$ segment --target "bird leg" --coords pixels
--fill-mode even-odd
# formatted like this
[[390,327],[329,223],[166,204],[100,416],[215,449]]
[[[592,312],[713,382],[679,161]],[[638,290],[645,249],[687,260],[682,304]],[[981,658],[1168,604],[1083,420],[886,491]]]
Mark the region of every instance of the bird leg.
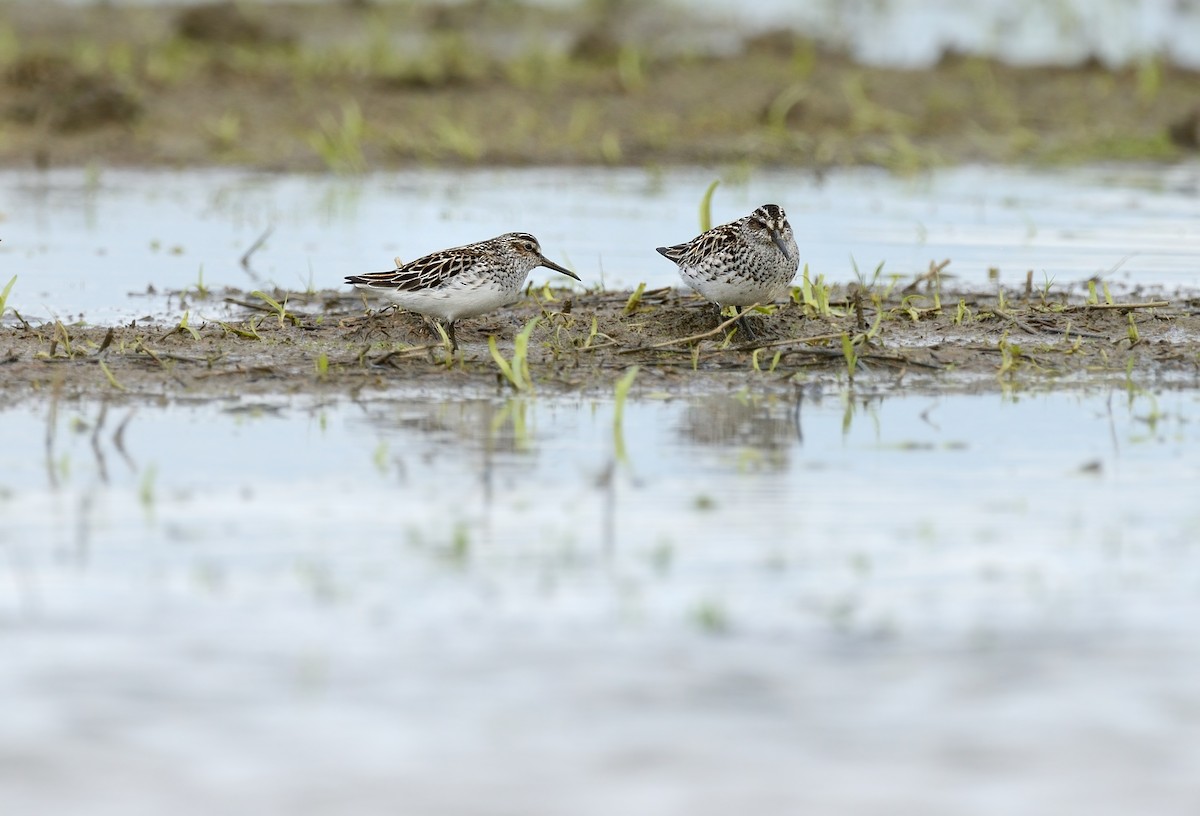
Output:
[[455,333],[455,321],[447,320],[445,323],[445,327],[450,340],[452,354],[457,352],[458,348]]
[[747,313],[745,309],[740,309],[735,306],[733,308],[737,317],[737,324],[743,331],[747,339],[752,340],[757,339],[757,334],[752,328],[747,318]]

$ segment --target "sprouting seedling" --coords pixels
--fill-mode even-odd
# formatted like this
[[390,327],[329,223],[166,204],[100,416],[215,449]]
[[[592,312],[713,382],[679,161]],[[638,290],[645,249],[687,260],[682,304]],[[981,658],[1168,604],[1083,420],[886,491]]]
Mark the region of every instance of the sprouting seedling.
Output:
[[285,320],[289,320],[295,325],[299,325],[300,321],[299,317],[292,313],[288,312],[286,307],[288,298],[286,293],[282,302],[277,300],[261,290],[254,290],[251,295],[262,300],[279,319],[279,324],[282,328]]
[[841,334],[841,345],[844,358],[846,362],[849,379],[852,381],[858,364],[858,356],[853,341],[848,333]]
[[210,291],[204,282],[204,269],[202,263],[198,270],[198,276],[196,286],[195,288],[197,297],[203,299],[209,297]]
[[593,316],[589,332],[582,348],[590,348],[598,335],[598,316]]
[[711,209],[712,199],[716,189],[720,183],[719,179],[714,179],[707,188],[701,200],[699,211],[700,225],[700,232],[708,232],[712,227],[712,220]]
[[102,371],[106,377],[110,385],[115,389],[121,391],[125,391],[127,390],[116,378],[103,359],[98,359],[98,363]]
[[1008,333],[1004,333],[999,341],[999,347],[1001,354],[1001,363],[997,373],[998,376],[1012,373],[1018,368],[1023,352],[1020,346],[1008,341]]
[[1043,305],[1048,298],[1054,281],[1054,278],[1043,271],[1043,276],[1044,280],[1041,289],[1041,300]]
[[7,301],[11,291],[17,279],[17,275],[14,275],[0,292],[0,317],[1,319],[7,308]]
[[435,330],[439,336],[443,347],[446,353],[445,361],[447,369],[453,365],[456,348],[445,328],[440,321],[435,321],[431,321]]
[[886,262],[881,260],[872,273],[870,280],[861,272],[853,255],[850,258],[852,272],[860,288],[869,291],[874,289],[877,285]]
[[[760,359],[761,353],[767,349],[757,348],[752,352],[751,359],[753,370],[760,373],[764,371]],[[773,356],[767,368],[765,369],[766,373],[774,373],[782,357],[782,350],[777,350]]]
[[640,282],[628,298],[622,313],[625,315],[633,314],[640,305],[641,299],[646,287],[645,282]]
[[514,338],[514,350],[512,360],[506,360],[497,348],[495,336],[490,334],[488,342],[489,350],[501,373],[513,388],[520,392],[532,390],[533,385],[530,373],[527,354],[529,341],[535,327],[540,321],[540,317],[533,317]]
[[196,329],[189,325],[189,312],[185,310],[178,325],[164,336],[176,334],[188,333],[196,341],[200,340],[200,336]]
[[223,330],[242,339],[255,340],[262,340],[261,335],[257,332],[258,318],[256,317],[247,321],[244,329],[235,325],[223,322],[218,322]]
[[51,337],[49,352],[47,357],[54,358],[58,344],[61,343],[68,358],[73,358],[75,354],[69,333],[65,326],[61,321],[56,319]]
[[329,365],[329,359],[327,354],[323,352],[317,356],[315,363],[315,371],[318,379],[323,379],[328,375]]
[[1128,320],[1128,326],[1127,333],[1131,347],[1138,344],[1140,341],[1140,336],[1133,313],[1131,312],[1127,314]]
[[806,313],[830,318],[831,314],[829,303],[829,288],[825,283],[822,275],[818,275],[814,282],[810,278],[808,266],[806,263],[802,273],[801,284],[797,291],[799,295],[799,300],[796,299],[796,292],[793,293],[793,300],[802,305]]

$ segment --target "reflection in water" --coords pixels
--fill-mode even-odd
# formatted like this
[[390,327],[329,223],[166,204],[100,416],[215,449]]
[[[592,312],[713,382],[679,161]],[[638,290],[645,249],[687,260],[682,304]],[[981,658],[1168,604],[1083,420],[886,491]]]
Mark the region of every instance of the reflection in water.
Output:
[[735,450],[742,449],[754,452],[761,463],[769,469],[780,470],[788,465],[790,452],[793,446],[803,441],[800,419],[801,392],[797,391],[794,401],[789,402],[779,398],[743,393],[732,395],[713,395],[690,400],[682,412],[677,426],[679,434],[688,441],[697,445]]
[[443,448],[453,455],[456,451],[475,450],[490,454],[527,454],[535,452],[534,438],[530,425],[530,401],[522,397],[514,397],[507,400],[475,399],[437,401],[421,400],[365,404],[363,408],[369,424],[381,430],[407,433],[416,432],[427,437],[427,444]]

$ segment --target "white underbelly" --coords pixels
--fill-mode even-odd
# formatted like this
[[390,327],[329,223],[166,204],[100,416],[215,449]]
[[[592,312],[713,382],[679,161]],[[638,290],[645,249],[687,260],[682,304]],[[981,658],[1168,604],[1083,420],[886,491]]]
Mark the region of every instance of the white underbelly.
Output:
[[684,279],[691,287],[707,299],[723,306],[749,306],[757,303],[766,304],[781,298],[786,291],[787,286],[778,282],[760,282],[749,279],[738,280],[734,279],[720,279],[716,280],[696,279]]
[[467,288],[447,287],[431,290],[409,291],[372,289],[368,290],[382,295],[403,309],[450,321],[472,317],[492,311],[519,300],[520,290],[513,291],[485,285],[477,285]]

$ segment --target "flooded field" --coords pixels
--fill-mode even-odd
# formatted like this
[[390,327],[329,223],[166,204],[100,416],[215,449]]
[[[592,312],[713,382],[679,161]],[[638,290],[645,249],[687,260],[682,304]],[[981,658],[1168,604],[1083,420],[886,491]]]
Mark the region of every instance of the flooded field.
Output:
[[[764,316],[760,347],[724,339],[704,305],[666,290],[678,280],[653,247],[694,235],[707,171],[573,170],[419,171],[345,179],[224,172],[0,173],[0,286],[16,275],[0,328],[0,512],[0,695],[0,809],[7,813],[701,813],[754,812],[1191,814],[1200,804],[1197,618],[1200,614],[1200,299],[1200,166],[1038,170],[967,167],[904,180],[866,169],[815,175],[765,171],[724,179],[713,204],[719,221],[771,200],[786,206],[812,277],[829,283],[830,303],[791,302]],[[518,306],[460,326],[461,354],[452,357],[415,317],[371,314],[340,278],[518,227],[585,280],[576,290],[535,290]],[[517,393],[499,375],[486,340],[515,360],[514,334],[534,318],[530,392]],[[251,289],[289,300],[274,312]],[[948,258],[941,277],[915,279]]]
[[[101,323],[162,312],[166,302],[144,297],[149,287],[161,292],[199,287],[279,288],[292,291],[336,288],[345,275],[389,268],[395,255],[408,259],[519,228],[536,234],[549,255],[573,266],[587,288],[629,289],[644,281],[650,289],[678,284],[677,272],[653,248],[697,234],[699,198],[717,173],[693,170],[560,169],[483,171],[413,171],[354,179],[219,171],[182,172],[74,171],[0,173],[0,263],[7,274],[20,276],[11,302],[27,319],[78,318]],[[883,264],[882,277],[897,275],[907,282],[933,262],[951,260],[944,277],[967,287],[1023,286],[1030,270],[1036,287],[1078,291],[1087,278],[1098,277],[1117,287],[1200,288],[1200,163],[1165,168],[1122,166],[1053,170],[965,167],[905,179],[875,170],[844,170],[819,178],[805,172],[776,170],[726,175],[713,200],[715,222],[738,218],[766,201],[783,204],[796,227],[803,260],[814,278],[845,284]],[[270,229],[265,241],[242,267],[241,257]],[[562,277],[543,270],[532,273],[535,283]]]
[[95,402],[4,411],[0,690],[11,704],[0,731],[3,807],[97,813],[330,810],[555,813],[585,800],[583,813],[723,812],[748,803],[773,811],[806,806],[843,812],[1125,812],[1188,813],[1200,798],[1192,767],[1200,748],[1194,678],[1200,663],[1192,622],[1200,612],[1197,391],[1154,394],[1106,391],[938,397],[806,391],[802,400],[744,395],[629,400],[617,424],[612,400],[416,394],[368,403],[296,400],[106,410]]

